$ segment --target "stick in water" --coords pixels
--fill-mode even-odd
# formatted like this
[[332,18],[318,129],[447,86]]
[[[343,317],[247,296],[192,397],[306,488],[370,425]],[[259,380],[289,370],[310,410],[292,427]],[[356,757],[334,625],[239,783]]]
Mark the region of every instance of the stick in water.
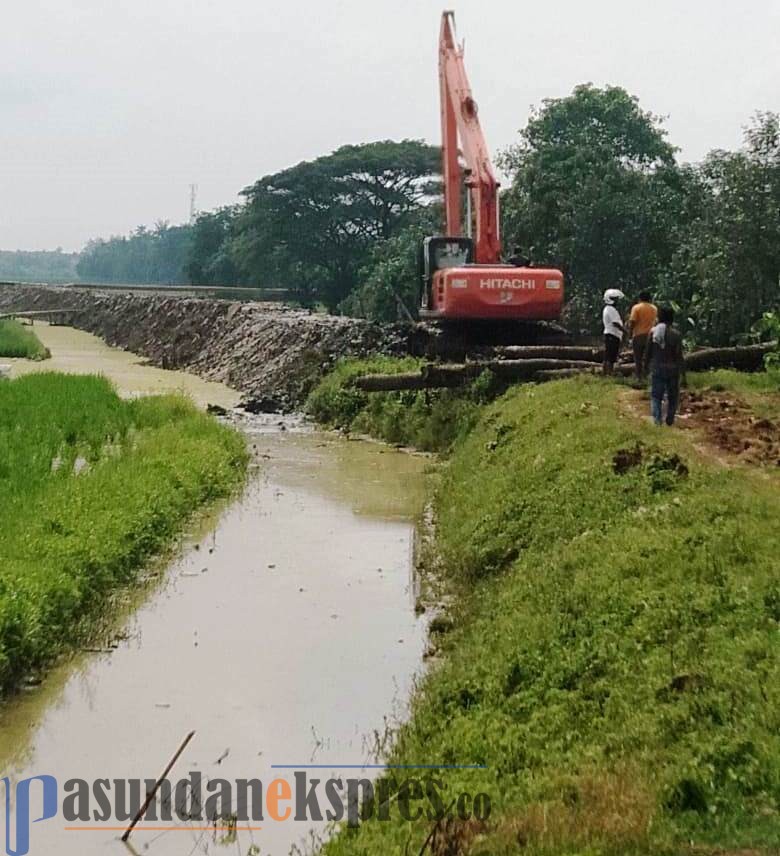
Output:
[[123,834],[121,840],[126,843],[134,828],[141,819],[152,801],[161,785],[195,734],[195,731],[191,731],[184,739],[178,749],[165,768],[157,780],[153,788],[149,791],[143,804],[133,819],[130,825]]

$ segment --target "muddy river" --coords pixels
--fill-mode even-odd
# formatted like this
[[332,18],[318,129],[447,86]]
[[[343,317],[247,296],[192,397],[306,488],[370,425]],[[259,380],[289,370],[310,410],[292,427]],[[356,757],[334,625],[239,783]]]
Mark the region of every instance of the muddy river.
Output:
[[[377,444],[351,441],[313,430],[297,420],[274,417],[240,421],[255,455],[252,472],[244,495],[190,531],[172,560],[160,564],[158,577],[118,621],[112,642],[98,641],[95,652],[84,652],[0,710],[0,771],[12,781],[43,774],[55,776],[62,796],[67,779],[155,779],[189,730],[197,733],[168,778],[178,780],[197,770],[205,781],[286,778],[294,788],[292,766],[320,765],[313,775],[374,775],[345,767],[375,764],[376,737],[404,715],[410,690],[421,663],[425,632],[424,621],[416,616],[412,553],[415,523],[424,505],[424,460]],[[285,854],[325,829],[321,823],[270,820],[267,814],[262,824],[238,824],[238,837],[203,830],[203,823],[139,824],[130,841],[136,852],[154,854],[240,853]],[[106,348],[90,335],[53,327],[43,337],[54,358],[38,367],[102,371],[128,393],[183,387],[203,402],[234,403],[234,391],[184,375],[143,367],[132,355]],[[61,814],[32,827],[30,853],[81,856],[128,853],[117,829],[68,823]]]

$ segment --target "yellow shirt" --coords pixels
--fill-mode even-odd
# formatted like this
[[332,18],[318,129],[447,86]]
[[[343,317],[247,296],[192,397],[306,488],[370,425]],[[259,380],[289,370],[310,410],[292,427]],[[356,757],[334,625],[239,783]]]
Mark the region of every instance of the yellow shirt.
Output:
[[629,319],[632,325],[632,336],[638,336],[647,335],[655,324],[657,319],[657,311],[656,306],[648,302],[639,302],[632,307]]

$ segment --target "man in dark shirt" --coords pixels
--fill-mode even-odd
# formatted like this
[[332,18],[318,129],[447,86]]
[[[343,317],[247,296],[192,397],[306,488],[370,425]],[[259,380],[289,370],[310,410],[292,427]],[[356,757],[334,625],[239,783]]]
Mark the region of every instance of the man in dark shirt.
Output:
[[680,377],[684,372],[684,360],[681,333],[673,326],[674,312],[670,307],[661,307],[658,311],[658,323],[651,330],[648,348],[648,361],[651,371],[651,410],[653,419],[658,426],[662,424],[663,398],[667,397],[666,425],[673,425],[679,400]]

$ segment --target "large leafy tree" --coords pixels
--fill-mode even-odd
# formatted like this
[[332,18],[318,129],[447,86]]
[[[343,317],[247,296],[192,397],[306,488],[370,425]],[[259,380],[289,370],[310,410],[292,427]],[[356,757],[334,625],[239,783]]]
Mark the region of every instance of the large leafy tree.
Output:
[[652,287],[673,253],[676,218],[685,204],[686,177],[675,164],[674,149],[667,141],[659,118],[641,109],[636,99],[619,87],[598,88],[587,84],[578,86],[569,97],[547,100],[532,116],[518,144],[504,153],[499,162],[512,178],[512,185],[503,195],[505,243],[532,249],[533,261],[561,266],[567,277],[570,320],[575,326],[592,326],[604,288],[616,286],[631,294],[645,287]]
[[233,254],[243,276],[251,284],[287,286],[306,299],[321,300],[332,311],[357,285],[358,273],[373,245],[388,239],[413,223],[439,190],[440,150],[415,139],[344,146],[330,154],[265,177],[243,192],[247,202],[234,227]]
[[772,112],[757,115],[745,134],[745,146],[738,152],[713,151],[693,172],[697,186],[692,209],[679,238],[679,245],[663,283],[662,295],[681,306],[687,319],[692,337],[701,342],[724,344],[743,338],[764,312],[780,309],[780,117]]

